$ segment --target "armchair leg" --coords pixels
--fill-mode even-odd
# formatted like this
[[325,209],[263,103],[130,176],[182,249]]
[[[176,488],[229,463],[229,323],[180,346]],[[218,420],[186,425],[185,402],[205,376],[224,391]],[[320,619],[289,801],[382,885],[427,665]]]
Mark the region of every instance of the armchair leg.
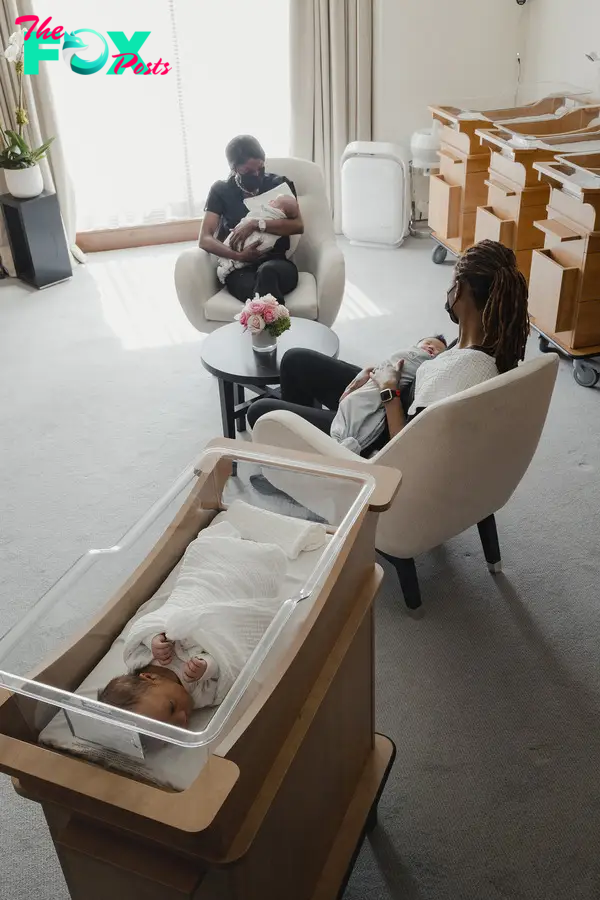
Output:
[[478,529],[488,567],[494,575],[502,571],[501,557],[497,529],[495,518],[493,514],[478,523]]
[[407,607],[412,610],[418,609],[422,604],[420,588],[414,558],[404,559],[398,558],[379,551],[382,556],[394,565],[399,579],[401,588],[404,598]]

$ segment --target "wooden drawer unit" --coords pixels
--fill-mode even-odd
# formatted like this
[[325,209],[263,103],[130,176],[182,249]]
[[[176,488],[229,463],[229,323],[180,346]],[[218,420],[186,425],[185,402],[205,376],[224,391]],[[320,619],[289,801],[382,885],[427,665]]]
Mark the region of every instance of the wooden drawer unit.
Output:
[[465,186],[469,176],[480,174],[486,178],[489,166],[489,154],[482,154],[465,156],[445,145],[438,152],[440,163],[440,173],[444,175],[450,183],[459,184]]
[[545,246],[543,233],[536,227],[535,223],[540,217],[544,215],[545,207],[522,207],[519,215],[517,221],[515,245],[515,249],[526,251],[531,251],[534,249],[540,249]]
[[532,252],[528,250],[529,251],[515,251],[517,262],[517,266],[529,283],[532,260]]
[[535,171],[531,166],[527,167],[511,158],[507,158],[499,152],[493,152],[491,156],[490,174],[515,182],[520,188],[531,187],[536,187],[539,183],[539,177]]
[[450,185],[442,175],[432,175],[430,179],[429,224],[435,233],[444,240],[456,238],[460,235],[460,224],[462,193],[462,188],[458,185]]
[[593,301],[600,301],[600,253],[588,253],[586,257],[582,273],[581,292],[580,299],[582,302]]
[[552,188],[550,194],[550,198],[548,212],[550,217],[561,217],[569,220],[576,226],[575,230],[581,230],[585,232],[600,231],[600,209],[596,209],[592,204],[584,203],[577,197],[557,188]]
[[443,123],[441,131],[441,146],[439,151],[440,173],[430,179],[429,223],[436,238],[447,245],[453,253],[460,254],[475,242],[476,209],[485,202],[487,195],[486,181],[490,156],[488,148],[483,148],[475,134],[476,129],[484,125],[486,119],[462,118],[464,111],[450,107],[430,107],[433,118]]
[[[551,195],[546,218],[536,221],[536,226],[545,237],[545,254],[551,255],[557,266],[562,266],[565,272],[572,268],[579,272],[574,309],[569,335],[559,334],[558,341],[567,351],[581,354],[598,352],[600,336],[600,153],[581,153],[559,156],[554,161],[535,164],[541,180],[551,186]],[[544,270],[536,265],[534,280],[532,271],[531,291],[535,302],[544,289]],[[532,310],[538,325],[538,313]],[[559,325],[564,323],[559,316]],[[555,336],[550,328],[550,337]],[[556,302],[556,293],[552,299]]]
[[576,311],[576,317],[572,337],[572,345],[574,349],[582,350],[588,347],[600,344],[600,300],[595,300],[578,304]]
[[553,250],[533,250],[531,267],[529,293],[529,309],[538,326],[547,331],[554,332],[570,331],[574,324],[580,273],[578,268],[568,268],[561,265],[553,256]]
[[478,207],[476,219],[476,242],[488,239],[499,242],[506,246],[514,249],[514,244],[516,229],[516,224],[514,219],[504,219],[499,217],[494,211],[493,207]]

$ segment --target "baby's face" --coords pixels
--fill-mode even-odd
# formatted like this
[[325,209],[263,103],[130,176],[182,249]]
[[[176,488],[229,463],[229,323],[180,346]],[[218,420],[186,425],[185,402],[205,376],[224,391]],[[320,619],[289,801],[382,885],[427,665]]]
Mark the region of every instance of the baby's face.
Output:
[[296,199],[288,195],[280,195],[269,202],[269,205],[274,208],[283,211],[288,218],[294,218],[298,213],[298,205]]
[[429,338],[425,338],[417,344],[417,348],[425,350],[433,359],[435,357],[447,349],[445,344],[437,338],[433,337]]
[[135,706],[134,712],[162,722],[180,727],[187,727],[193,707],[191,697],[176,677],[172,680],[165,674],[144,673],[140,676],[150,681],[151,685]]

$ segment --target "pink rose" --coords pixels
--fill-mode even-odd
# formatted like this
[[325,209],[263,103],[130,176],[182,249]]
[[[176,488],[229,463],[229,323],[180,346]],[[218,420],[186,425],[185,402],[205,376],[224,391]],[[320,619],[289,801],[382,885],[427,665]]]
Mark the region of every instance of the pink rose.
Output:
[[248,318],[248,314],[244,309],[242,312],[235,317],[240,323],[242,326],[246,327],[247,325]]
[[255,300],[248,301],[245,308],[249,314],[262,315],[265,309],[265,305],[263,301],[259,299],[253,299]]
[[276,311],[276,315],[278,319],[289,318],[290,314],[288,309],[282,304],[278,304]]
[[264,322],[268,325],[273,323],[277,318],[277,314],[276,310],[268,306],[264,311],[263,316]]
[[247,324],[248,329],[254,334],[259,334],[263,329],[264,331],[265,323],[261,315],[253,314],[248,317]]
[[271,295],[265,295],[261,299],[265,307],[276,308],[280,305],[278,301]]

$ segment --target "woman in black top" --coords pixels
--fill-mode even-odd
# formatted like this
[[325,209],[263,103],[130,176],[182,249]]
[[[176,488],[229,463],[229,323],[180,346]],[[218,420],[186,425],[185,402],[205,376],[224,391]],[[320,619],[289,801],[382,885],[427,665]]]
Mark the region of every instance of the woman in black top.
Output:
[[[208,196],[200,236],[200,248],[215,255],[243,262],[245,267],[234,269],[226,278],[225,283],[230,293],[242,302],[259,295],[272,294],[279,302],[283,302],[284,296],[296,288],[298,281],[298,272],[294,263],[286,258],[286,254],[290,247],[290,236],[303,233],[304,228],[301,215],[291,219],[261,220],[265,231],[280,236],[272,249],[262,255],[255,244],[242,249],[247,238],[259,228],[259,221],[238,224],[249,213],[243,201],[248,197],[260,195],[284,183],[296,194],[294,184],[285,177],[265,172],[265,153],[258,141],[250,135],[242,135],[231,139],[225,150],[231,172],[228,180],[214,182]],[[232,231],[230,247],[223,242]]]

